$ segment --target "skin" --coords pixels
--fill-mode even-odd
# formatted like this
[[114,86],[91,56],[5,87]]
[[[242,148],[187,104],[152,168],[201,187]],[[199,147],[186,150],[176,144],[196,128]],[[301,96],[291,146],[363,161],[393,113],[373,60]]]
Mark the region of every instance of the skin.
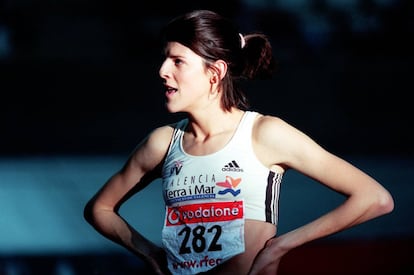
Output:
[[[246,251],[207,273],[210,274],[251,274],[276,274],[281,259],[288,251],[310,241],[330,235],[392,211],[394,206],[392,196],[376,180],[344,160],[328,152],[306,135],[279,118],[271,116],[258,115],[253,128],[252,145],[258,159],[271,170],[282,173],[288,169],[294,169],[330,188],[344,195],[346,199],[340,206],[315,220],[275,238],[276,226],[265,222],[252,220],[245,221],[245,235]],[[224,61],[219,60],[214,63],[215,70],[207,68],[203,59],[188,48],[176,42],[169,42],[166,49],[166,58],[158,72],[166,85],[166,108],[171,112],[184,112],[188,114],[189,126],[183,140],[184,151],[192,155],[204,155],[218,151],[228,143],[235,131],[244,113],[241,109],[233,108],[229,111],[222,110],[220,102],[221,96],[220,81],[226,73],[228,67]],[[153,179],[161,176],[158,169],[162,163],[167,151],[173,130],[172,125],[166,125],[152,131],[134,150],[122,169],[113,175],[90,201],[85,209],[85,217],[101,234],[125,247],[145,261],[154,270],[155,274],[168,274],[163,250],[133,229],[117,212],[123,202]],[[169,88],[175,88],[171,93]]]

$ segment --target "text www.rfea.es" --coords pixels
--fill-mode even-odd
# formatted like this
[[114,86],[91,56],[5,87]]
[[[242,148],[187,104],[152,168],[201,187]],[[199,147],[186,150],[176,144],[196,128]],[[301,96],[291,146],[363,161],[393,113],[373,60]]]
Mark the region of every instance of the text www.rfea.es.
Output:
[[173,263],[173,268],[175,269],[182,268],[186,269],[191,268],[197,268],[205,266],[209,266],[212,267],[218,265],[222,260],[221,258],[213,259],[215,258],[210,258],[206,255],[203,259],[197,260],[192,260],[180,262],[177,262]]

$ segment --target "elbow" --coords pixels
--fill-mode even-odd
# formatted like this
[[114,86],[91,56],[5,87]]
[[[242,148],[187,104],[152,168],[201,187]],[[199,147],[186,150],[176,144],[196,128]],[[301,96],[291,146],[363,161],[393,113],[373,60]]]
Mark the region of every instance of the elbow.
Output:
[[100,227],[104,224],[105,224],[108,217],[108,215],[110,215],[114,214],[118,215],[117,211],[114,209],[106,205],[99,201],[97,197],[94,197],[88,201],[85,205],[83,211],[83,216],[87,223],[88,223],[93,227],[96,229]]
[[383,200],[381,205],[384,210],[384,214],[387,214],[393,211],[394,209],[394,200],[392,196],[387,192],[386,198],[384,199]]
[[379,193],[377,197],[376,202],[377,203],[374,203],[376,209],[377,215],[378,216],[384,215],[392,212],[394,208],[394,202],[393,198],[389,192],[385,190],[384,190],[380,192]]
[[89,224],[93,225],[94,223],[95,218],[94,217],[94,211],[95,201],[92,199],[86,203],[86,204],[83,211],[83,216],[84,218]]

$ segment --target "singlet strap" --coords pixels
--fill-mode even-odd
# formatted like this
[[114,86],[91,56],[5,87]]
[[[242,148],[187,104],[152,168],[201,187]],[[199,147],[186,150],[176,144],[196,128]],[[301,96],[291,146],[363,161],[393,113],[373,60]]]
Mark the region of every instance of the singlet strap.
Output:
[[173,124],[174,128],[173,135],[172,133],[171,141],[169,146],[167,155],[171,152],[172,148],[179,145],[179,142],[181,138],[184,133],[184,131],[188,124],[188,119],[183,119],[177,122],[178,123]]
[[253,124],[257,115],[257,112],[250,111],[246,111],[234,135],[233,140],[237,140],[236,141],[240,146],[240,142],[249,148],[250,148],[251,144],[251,140],[252,130]]

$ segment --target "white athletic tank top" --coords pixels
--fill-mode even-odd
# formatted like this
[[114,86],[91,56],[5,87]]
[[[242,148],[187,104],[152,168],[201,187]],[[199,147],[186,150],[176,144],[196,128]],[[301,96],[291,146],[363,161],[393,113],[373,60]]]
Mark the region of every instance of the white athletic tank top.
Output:
[[254,121],[257,116],[256,112],[246,111],[231,140],[219,151],[207,155],[197,156],[189,155],[183,150],[182,141],[184,132],[189,120],[184,119],[177,123],[162,171],[162,177],[163,193],[166,206],[166,213],[162,239],[167,253],[170,271],[175,274],[193,274],[206,271],[212,268],[233,256],[244,252],[244,219],[252,219],[277,224],[278,214],[279,192],[282,175],[271,171],[258,160],[252,148],[252,130]]

